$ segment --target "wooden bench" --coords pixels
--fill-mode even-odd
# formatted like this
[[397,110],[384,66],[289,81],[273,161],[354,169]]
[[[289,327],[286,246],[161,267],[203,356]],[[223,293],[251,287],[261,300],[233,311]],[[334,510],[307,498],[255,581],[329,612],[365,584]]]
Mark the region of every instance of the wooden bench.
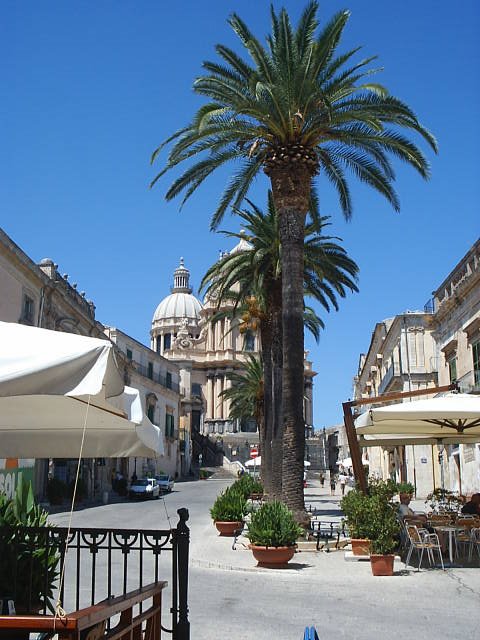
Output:
[[[49,615],[32,615],[0,616],[0,632],[3,637],[7,637],[6,631],[15,632],[33,632],[44,633],[49,632],[58,634],[59,640],[113,640],[139,640],[143,639],[142,626],[145,622],[145,638],[152,640],[161,640],[161,615],[162,591],[167,585],[166,581],[149,584],[142,588],[128,593],[123,596],[110,598],[100,603],[68,614],[62,618]],[[133,607],[150,598],[154,599],[150,607],[134,616]],[[118,623],[107,631],[107,622],[116,615],[121,615]]]

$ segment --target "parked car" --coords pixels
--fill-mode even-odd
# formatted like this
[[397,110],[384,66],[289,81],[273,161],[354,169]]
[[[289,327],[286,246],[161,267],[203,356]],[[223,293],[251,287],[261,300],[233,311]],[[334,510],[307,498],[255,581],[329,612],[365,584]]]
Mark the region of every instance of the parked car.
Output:
[[160,488],[156,479],[154,478],[142,478],[133,481],[130,486],[129,491],[129,498],[149,498],[151,499],[158,498],[160,494]]
[[174,485],[174,479],[170,475],[166,474],[156,475],[155,477],[158,484],[161,492],[172,492]]

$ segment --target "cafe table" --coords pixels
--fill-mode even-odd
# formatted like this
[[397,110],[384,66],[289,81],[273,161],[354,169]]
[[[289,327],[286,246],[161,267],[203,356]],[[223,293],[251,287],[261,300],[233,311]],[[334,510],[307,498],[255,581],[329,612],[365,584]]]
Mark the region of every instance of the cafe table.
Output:
[[453,564],[453,549],[455,536],[457,532],[465,529],[465,526],[457,526],[452,524],[448,525],[439,525],[431,524],[432,528],[437,532],[448,534],[448,544],[449,560],[451,567]]

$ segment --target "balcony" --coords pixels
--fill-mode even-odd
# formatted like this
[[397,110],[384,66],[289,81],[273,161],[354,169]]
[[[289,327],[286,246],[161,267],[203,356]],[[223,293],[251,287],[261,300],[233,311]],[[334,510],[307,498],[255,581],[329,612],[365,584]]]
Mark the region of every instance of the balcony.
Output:
[[399,363],[393,362],[386,371],[386,372],[379,385],[378,390],[378,394],[381,395],[387,391],[390,385],[394,378],[400,376],[401,372]]
[[148,368],[140,364],[141,363],[134,362],[135,369],[143,376],[163,386],[164,388],[169,389],[177,393],[179,393],[180,388],[178,383],[173,381],[168,375],[163,375],[160,373],[151,372]]

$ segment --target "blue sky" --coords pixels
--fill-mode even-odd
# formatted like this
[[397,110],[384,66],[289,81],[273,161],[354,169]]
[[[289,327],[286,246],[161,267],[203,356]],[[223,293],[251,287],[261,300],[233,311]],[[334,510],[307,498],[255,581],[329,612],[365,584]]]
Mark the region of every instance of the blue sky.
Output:
[[[179,213],[179,202],[165,203],[164,196],[170,177],[150,191],[147,185],[156,172],[149,164],[150,155],[159,142],[186,123],[202,102],[190,89],[204,59],[214,59],[214,45],[219,42],[237,47],[236,40],[225,20],[235,10],[260,37],[269,30],[269,2],[246,0],[159,1],[44,2],[5,0],[0,7],[0,54],[2,62],[0,113],[0,225],[34,261],[50,256],[97,305],[97,318],[148,344],[151,318],[158,302],[169,293],[173,271],[183,255],[196,289],[203,273],[230,244],[222,236],[209,232],[209,219],[227,178],[225,173],[211,179]],[[326,327],[319,345],[306,340],[317,375],[315,389],[315,428],[341,421],[341,402],[349,398],[360,352],[366,352],[375,323],[408,309],[420,309],[448,273],[479,236],[479,130],[480,4],[475,0],[463,0],[455,5],[431,0],[392,2],[377,0],[341,2],[322,1],[320,15],[327,18],[343,7],[352,11],[341,48],[363,45],[362,55],[379,55],[378,63],[386,69],[379,78],[393,93],[408,103],[438,139],[440,152],[436,157],[422,145],[432,163],[432,179],[425,183],[410,168],[397,167],[397,187],[401,200],[401,214],[396,214],[383,199],[351,180],[355,212],[350,224],[343,221],[333,191],[321,179],[319,185],[322,213],[332,216],[331,234],[340,236],[346,249],[360,266],[359,293],[341,301],[341,311],[324,316]],[[262,176],[255,185],[251,197],[262,205],[268,182]],[[296,18],[304,4],[296,0],[283,3]],[[220,228],[238,231],[238,221],[228,215]]]

